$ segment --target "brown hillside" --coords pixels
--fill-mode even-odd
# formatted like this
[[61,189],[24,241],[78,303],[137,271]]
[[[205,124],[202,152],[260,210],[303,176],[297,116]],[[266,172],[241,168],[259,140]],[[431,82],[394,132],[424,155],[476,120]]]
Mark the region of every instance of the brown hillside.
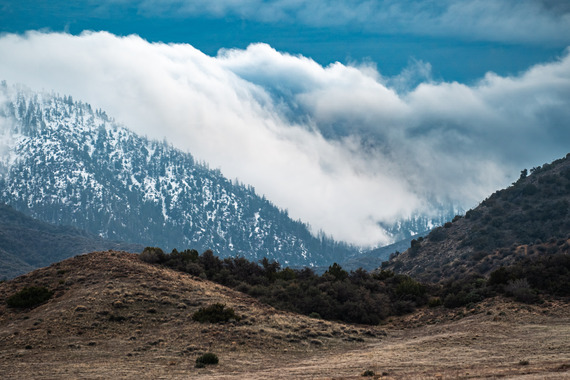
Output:
[[526,170],[521,173],[521,178],[509,188],[496,192],[474,209],[467,212],[464,217],[458,217],[444,226],[432,230],[428,236],[422,240],[414,242],[412,247],[383,265],[383,269],[389,269],[427,281],[436,281],[461,278],[470,273],[486,275],[502,266],[512,264],[530,256],[536,255],[560,253],[570,253],[570,154],[564,158],[531,170],[531,174],[526,177]]
[[[164,376],[173,377],[213,373],[210,368],[194,369],[195,358],[204,353],[213,352],[219,355],[222,363],[214,368],[231,372],[247,363],[254,369],[268,361],[275,360],[284,353],[295,356],[310,356],[317,352],[353,348],[365,341],[378,341],[384,334],[380,328],[349,326],[310,318],[273,309],[246,295],[204,280],[141,262],[136,254],[108,251],[78,256],[0,284],[0,378],[20,378],[19,373],[27,373],[26,378],[92,377],[115,378],[117,374],[127,377],[136,377],[146,366],[154,367],[149,378]],[[48,302],[30,310],[19,310],[6,307],[6,298],[28,286],[44,286],[56,292]],[[191,317],[194,311],[214,303],[221,303],[233,308],[243,319],[223,324],[203,324],[193,321]]]
[[[136,255],[109,251],[78,256],[0,284],[0,378],[5,379],[135,379],[183,379],[192,378],[215,379],[360,379],[365,370],[374,371],[376,379],[428,379],[495,378],[555,379],[570,378],[570,306],[566,303],[551,300],[540,306],[529,306],[499,299],[488,300],[470,309],[423,309],[411,315],[391,320],[383,328],[349,325],[323,321],[276,310],[238,292],[194,277],[144,263]],[[29,310],[18,310],[5,307],[7,297],[28,286],[44,286],[55,291],[54,296],[44,304]],[[202,324],[192,321],[191,315],[199,308],[217,302],[225,303],[243,317],[242,321],[223,324]],[[204,352],[215,352],[220,358],[220,364],[200,369],[194,367],[195,359]]]

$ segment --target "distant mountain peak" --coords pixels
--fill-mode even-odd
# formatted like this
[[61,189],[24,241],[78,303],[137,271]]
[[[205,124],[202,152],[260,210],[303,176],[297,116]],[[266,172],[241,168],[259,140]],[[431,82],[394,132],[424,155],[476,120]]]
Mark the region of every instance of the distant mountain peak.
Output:
[[356,252],[356,249],[323,236],[314,237],[304,223],[290,219],[286,211],[280,210],[265,198],[257,195],[251,186],[237,184],[223,177],[221,173],[195,161],[192,155],[173,148],[164,142],[153,141],[139,136],[117,123],[102,110],[95,110],[88,104],[74,100],[71,96],[62,96],[52,93],[37,93],[18,86],[11,87],[3,83],[0,87],[0,99],[5,99],[0,108],[0,200],[41,220],[58,224],[72,225],[106,238],[162,247],[166,249],[180,248],[211,249],[221,256],[243,256],[251,260],[258,260],[264,257],[277,260],[286,265],[325,265]]

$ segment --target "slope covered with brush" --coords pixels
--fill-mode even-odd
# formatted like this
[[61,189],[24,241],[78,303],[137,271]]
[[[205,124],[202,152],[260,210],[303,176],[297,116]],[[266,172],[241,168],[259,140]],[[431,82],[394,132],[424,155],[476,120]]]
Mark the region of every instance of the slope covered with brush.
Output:
[[[367,341],[379,341],[384,335],[380,327],[368,326],[350,326],[276,310],[242,293],[196,277],[142,262],[137,255],[123,252],[108,251],[92,253],[71,258],[0,284],[0,378],[11,378],[190,378],[222,371],[229,373],[251,370],[298,354],[305,358],[333,348],[351,349]],[[38,298],[36,304],[20,307],[8,300],[32,287],[38,295],[43,288],[49,297]],[[197,361],[207,353],[214,353],[219,359],[219,365],[212,368],[196,368]],[[205,311],[216,314],[218,309],[229,316],[214,321],[198,318]]]
[[484,275],[488,274],[502,266],[513,264],[525,258],[560,253],[570,253],[570,154],[564,158],[530,170],[530,176],[527,170],[523,170],[518,181],[508,188],[496,192],[474,209],[467,212],[464,217],[458,216],[443,226],[432,230],[426,238],[412,241],[411,247],[401,254],[392,256],[391,260],[383,264],[383,268],[405,273],[420,279],[434,281],[457,278],[473,273]]
[[0,203],[0,279],[10,278],[70,257],[78,254],[101,250],[113,249],[134,252],[140,252],[143,247],[136,244],[114,242],[72,227],[54,225],[37,220],[25,215],[6,205]]

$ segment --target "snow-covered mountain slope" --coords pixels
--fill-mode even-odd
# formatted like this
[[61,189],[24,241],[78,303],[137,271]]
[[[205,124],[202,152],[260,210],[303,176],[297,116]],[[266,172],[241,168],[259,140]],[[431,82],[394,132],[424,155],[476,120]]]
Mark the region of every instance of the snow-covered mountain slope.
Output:
[[175,248],[211,249],[220,256],[243,256],[253,261],[266,257],[277,260],[284,265],[328,265],[354,253],[356,249],[323,237],[314,237],[304,223],[290,219],[287,213],[256,194],[253,188],[229,181],[218,171],[196,162],[191,155],[173,148],[164,142],[150,141],[117,124],[101,110],[95,110],[88,104],[74,101],[71,97],[35,92],[1,83],[0,92],[0,201],[43,221],[74,226],[110,239],[163,247],[169,250]]

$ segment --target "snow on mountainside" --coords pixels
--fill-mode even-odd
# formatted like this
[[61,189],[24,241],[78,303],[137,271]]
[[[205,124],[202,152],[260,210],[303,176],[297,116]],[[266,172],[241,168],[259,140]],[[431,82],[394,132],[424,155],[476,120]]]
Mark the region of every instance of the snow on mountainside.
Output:
[[116,123],[102,111],[92,109],[89,104],[74,101],[71,97],[45,93],[36,93],[17,87],[9,87],[3,82],[0,89],[0,201],[41,220],[78,227],[107,238],[161,247],[167,249],[178,248],[211,249],[220,256],[242,256],[254,261],[266,257],[288,265],[328,265],[354,253],[356,249],[323,237],[313,237],[304,223],[290,219],[286,211],[280,210],[263,197],[257,196],[253,188],[230,182],[218,171],[196,162],[191,155],[175,149],[163,142],[152,141],[137,135]]

